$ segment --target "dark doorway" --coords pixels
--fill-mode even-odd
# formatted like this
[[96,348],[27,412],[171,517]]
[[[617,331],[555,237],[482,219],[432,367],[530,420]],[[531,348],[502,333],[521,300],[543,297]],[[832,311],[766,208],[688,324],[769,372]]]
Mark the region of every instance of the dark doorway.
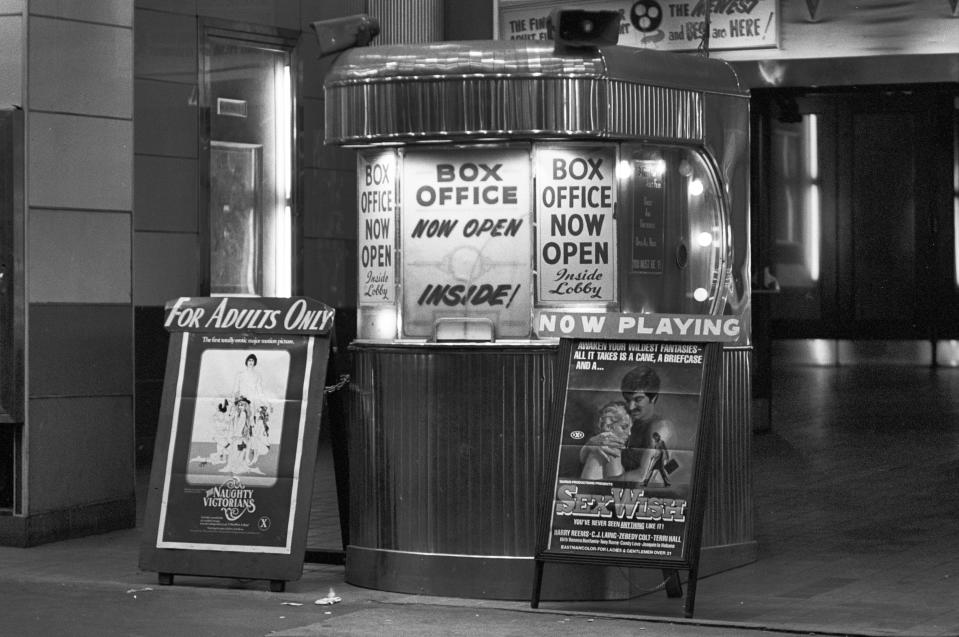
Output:
[[779,291],[768,298],[768,326],[771,339],[937,339],[954,337],[959,330],[954,210],[954,86],[924,85],[920,87],[881,87],[852,91],[753,90],[753,231],[755,272],[773,276]]

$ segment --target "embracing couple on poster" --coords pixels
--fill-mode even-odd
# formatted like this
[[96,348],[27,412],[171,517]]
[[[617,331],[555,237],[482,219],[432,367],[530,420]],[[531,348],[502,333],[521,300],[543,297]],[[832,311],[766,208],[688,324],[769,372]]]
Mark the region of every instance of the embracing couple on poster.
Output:
[[[596,424],[596,433],[582,446],[579,456],[582,467],[580,478],[593,480],[604,479],[629,479],[639,481],[639,474],[644,488],[656,475],[663,486],[670,486],[668,474],[675,461],[671,460],[665,440],[670,437],[673,424],[658,413],[657,407],[660,385],[660,378],[653,368],[642,366],[631,369],[623,378],[620,389],[624,400],[613,401],[601,407]],[[627,473],[634,472],[645,467],[645,472],[627,477]],[[646,466],[642,467],[644,457],[649,457]]]

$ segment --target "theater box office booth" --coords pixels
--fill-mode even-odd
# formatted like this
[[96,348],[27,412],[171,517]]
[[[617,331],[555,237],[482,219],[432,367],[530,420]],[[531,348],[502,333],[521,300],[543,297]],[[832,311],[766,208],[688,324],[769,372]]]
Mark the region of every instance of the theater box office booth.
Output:
[[[706,574],[755,560],[748,446],[750,438],[748,204],[748,101],[727,64],[691,55],[657,53],[624,47],[554,48],[553,43],[452,42],[353,49],[340,55],[325,78],[327,143],[357,148],[358,264],[358,338],[350,345],[354,363],[349,431],[350,527],[346,579],[354,585],[401,592],[507,599],[528,599],[544,464],[546,415],[555,375],[558,339],[539,336],[537,313],[544,310],[632,312],[740,316],[744,327],[737,341],[722,346],[721,424],[714,436],[700,573]],[[550,570],[543,584],[543,598],[610,598],[628,596],[642,586],[641,575],[564,565]]]

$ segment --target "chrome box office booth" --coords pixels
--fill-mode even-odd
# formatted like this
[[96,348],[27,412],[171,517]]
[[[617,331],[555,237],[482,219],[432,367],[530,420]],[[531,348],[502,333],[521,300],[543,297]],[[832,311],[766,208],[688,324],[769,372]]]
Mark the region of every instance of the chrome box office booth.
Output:
[[[485,41],[353,48],[338,56],[325,80],[327,143],[358,149],[358,338],[350,345],[354,363],[349,437],[350,527],[346,577],[354,585],[401,592],[512,599],[529,598],[536,530],[535,505],[543,497],[544,435],[556,364],[557,338],[539,338],[536,314],[543,309],[739,315],[747,328],[723,353],[723,416],[712,455],[701,572],[707,573],[755,560],[749,476],[750,425],[747,99],[727,64],[693,55],[664,54],[613,45],[600,47]],[[562,565],[543,580],[543,598],[614,597],[632,594],[636,584],[613,569]]]

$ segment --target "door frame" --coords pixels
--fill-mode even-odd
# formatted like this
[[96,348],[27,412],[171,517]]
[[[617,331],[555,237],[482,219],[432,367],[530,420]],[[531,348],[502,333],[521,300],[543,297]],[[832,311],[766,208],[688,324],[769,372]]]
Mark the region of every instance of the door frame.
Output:
[[299,220],[303,219],[301,189],[299,181],[300,133],[303,119],[300,115],[300,90],[296,72],[298,67],[296,47],[301,34],[294,30],[202,17],[198,19],[197,73],[199,130],[198,149],[198,197],[200,256],[200,293],[207,296],[211,294],[210,257],[211,230],[210,223],[212,121],[214,107],[209,80],[210,72],[208,65],[212,43],[216,40],[233,42],[237,44],[281,52],[288,56],[291,73],[291,108],[290,171],[292,178],[290,198],[291,202],[291,293],[295,294],[299,288],[302,273],[301,250],[302,233]]

